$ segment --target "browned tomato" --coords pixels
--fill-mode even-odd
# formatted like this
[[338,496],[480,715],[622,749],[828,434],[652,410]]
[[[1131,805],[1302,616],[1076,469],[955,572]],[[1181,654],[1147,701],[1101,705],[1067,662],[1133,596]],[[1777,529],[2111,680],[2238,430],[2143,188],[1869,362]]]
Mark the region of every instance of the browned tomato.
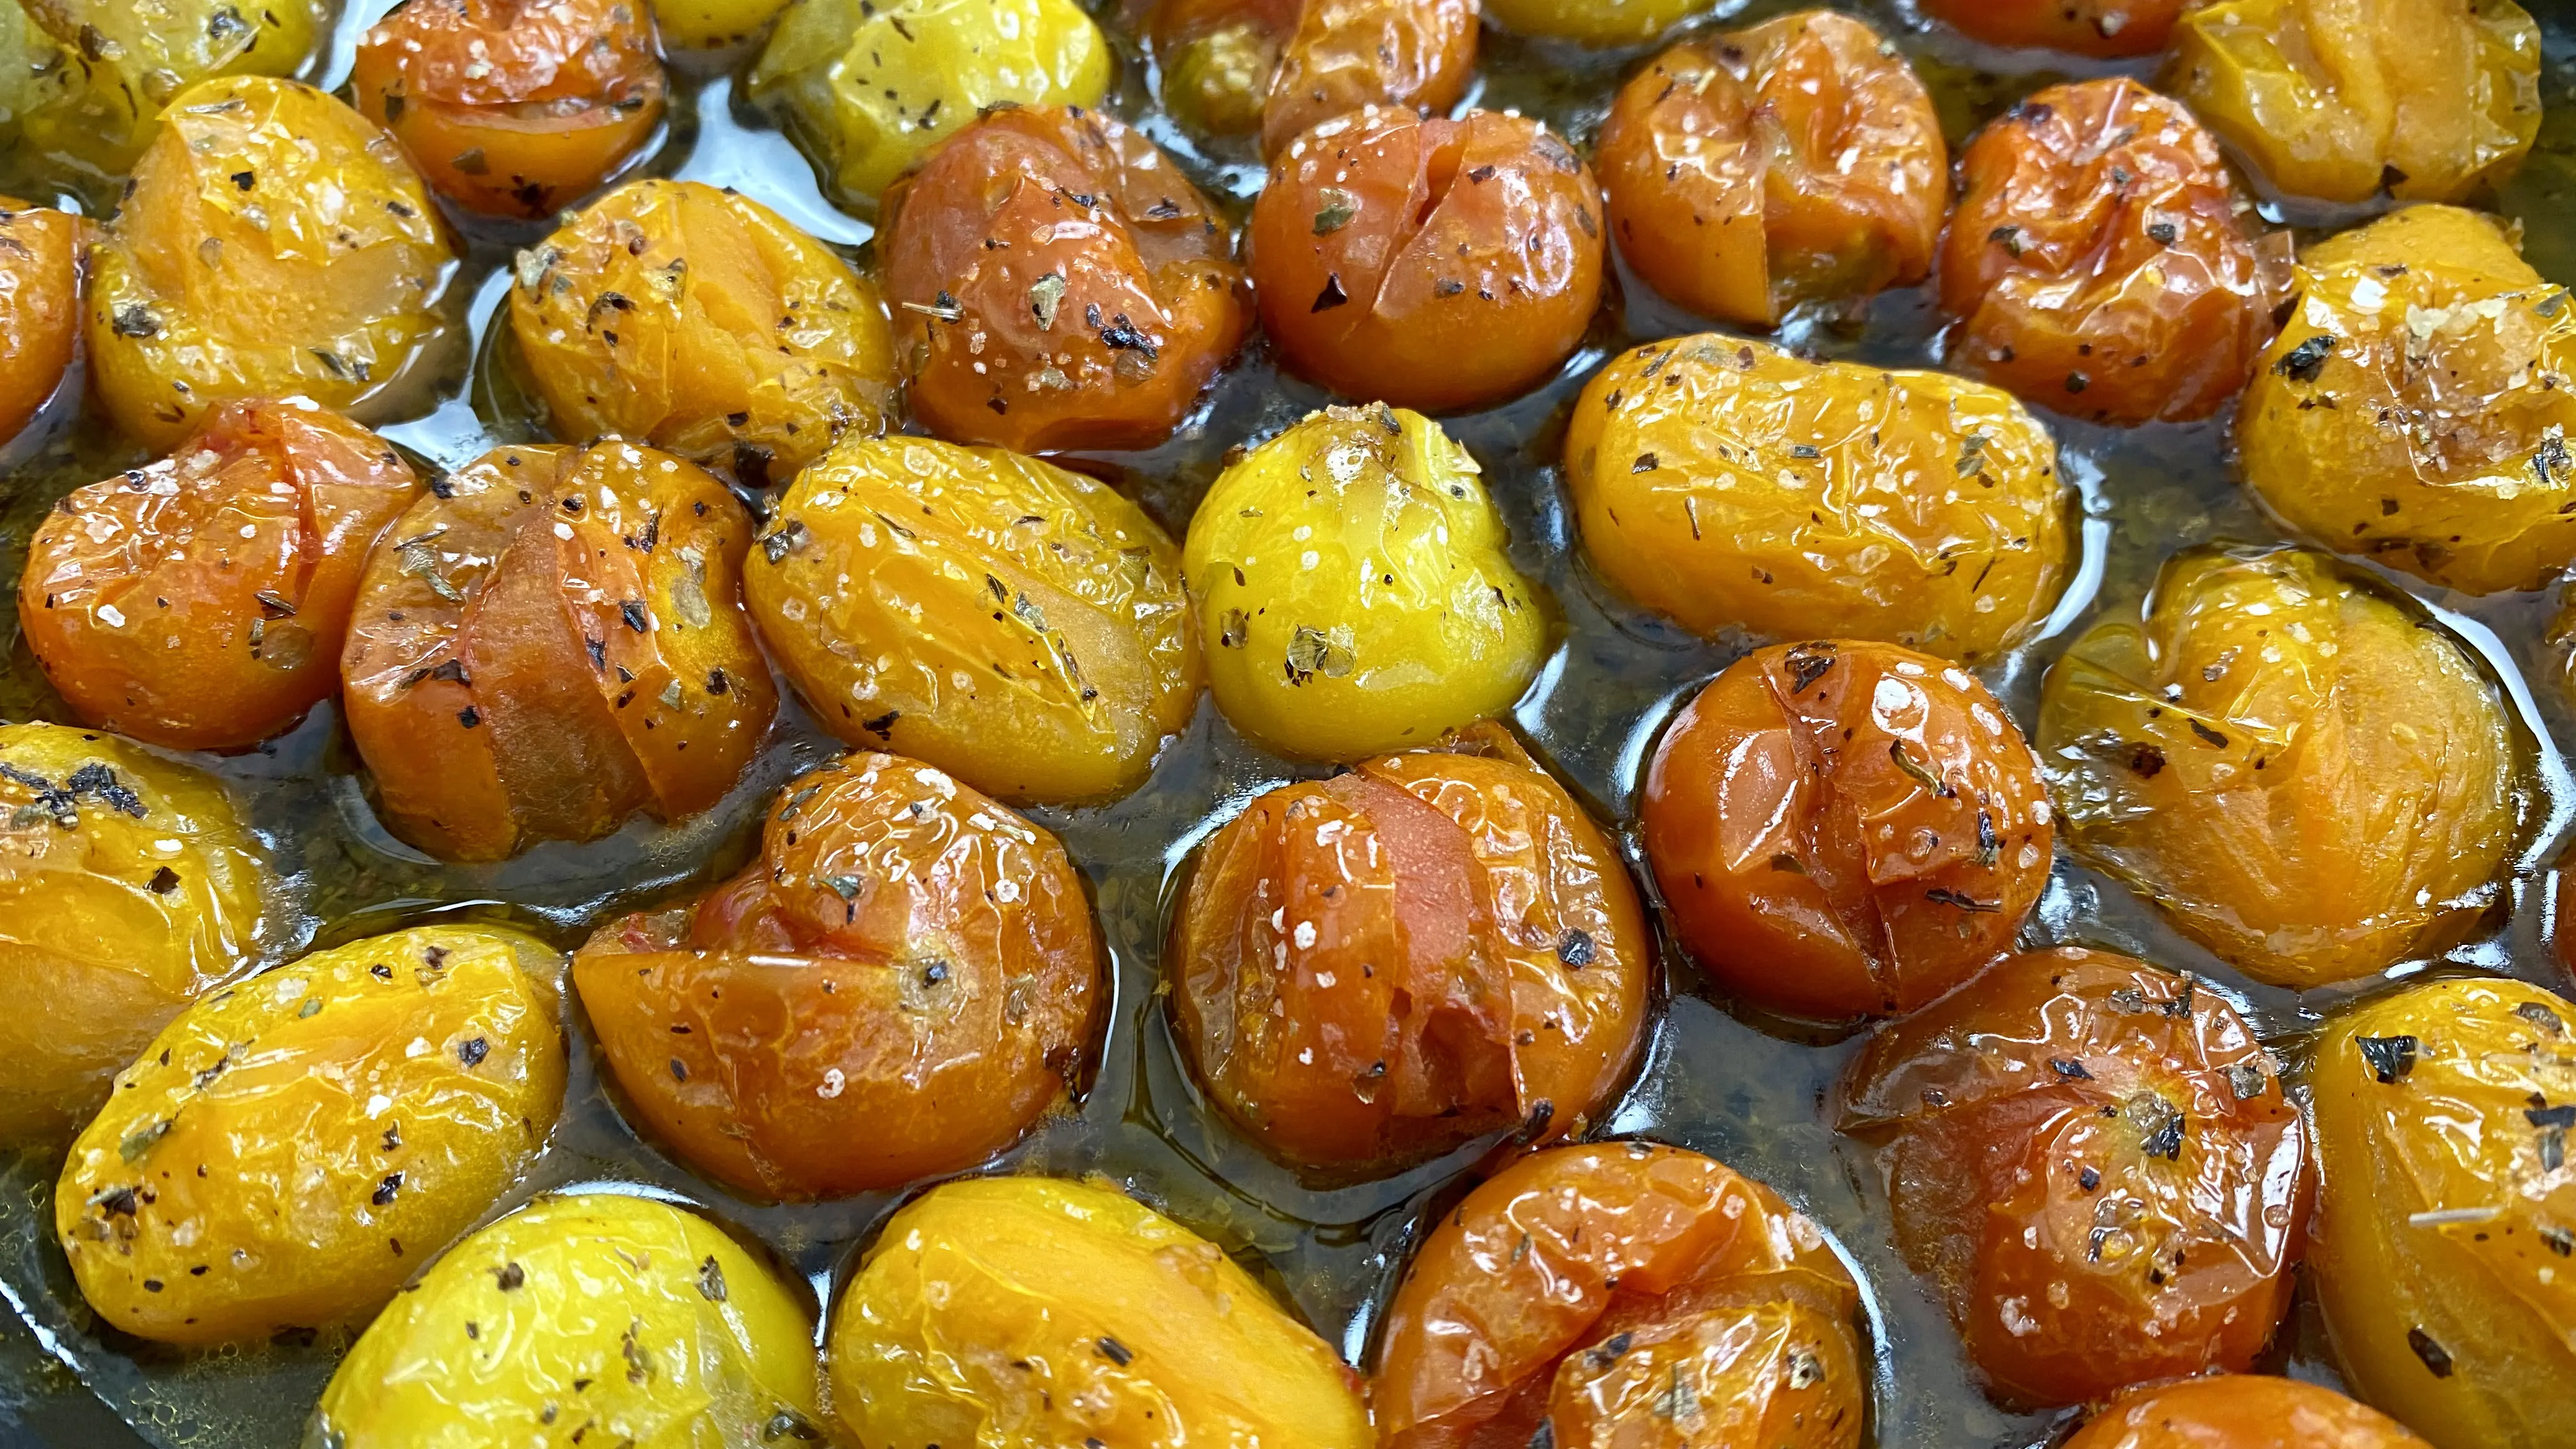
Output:
[[642,147],[662,118],[665,84],[649,11],[640,0],[407,0],[362,36],[350,81],[360,110],[392,131],[434,189],[476,212],[543,218],[600,185]]
[[18,592],[21,629],[49,681],[84,720],[138,739],[179,748],[212,749],[251,745],[283,730],[338,688],[337,662],[369,548],[420,491],[411,467],[377,435],[308,401],[227,404],[210,415],[205,431],[171,457],[72,492],[40,524]]
[[1963,190],[1941,252],[1943,307],[1964,320],[1952,343],[1952,362],[2057,411],[2120,424],[2202,418],[2242,390],[2272,332],[2272,305],[2279,280],[2260,254],[2217,142],[2182,105],[2121,77],[2041,90],[1978,134],[1962,158]]
[[919,171],[888,195],[887,281],[915,414],[943,438],[1034,451],[1149,448],[1169,436],[1240,343],[1251,315],[1227,230],[1193,186],[1151,142],[1103,112],[1072,107],[1010,107],[994,111],[948,140]]
[[17,435],[56,390],[72,359],[80,329],[81,222],[67,213],[0,196],[0,444]]
[[1910,1011],[1941,995],[2011,948],[2017,927],[2045,884],[2052,856],[2052,815],[2029,747],[1985,686],[1959,667],[1891,644],[1844,640],[1772,647],[1740,660],[1713,680],[1669,726],[1646,776],[1643,837],[1682,942],[1729,993],[1784,1016],[1828,1020]]
[[2248,1368],[2264,1348],[2289,1301],[2312,1190],[2303,1121],[2254,1032],[2227,1002],[2190,981],[2119,955],[2073,947],[2014,956],[1931,1008],[1879,1029],[1856,1059],[1844,1084],[1840,1129],[1881,1145],[1899,1245],[1917,1270],[1937,1279],[1972,1358],[1999,1400],[2027,1407],[2079,1403],[2147,1379]]
[[1324,123],[1299,136],[1278,159],[1254,208],[1250,231],[1251,263],[1263,325],[1292,369],[1348,397],[1425,410],[1461,409],[1515,395],[1547,377],[1578,345],[1601,299],[1602,257],[1599,190],[1589,170],[1567,144],[1533,120],[1480,109],[1451,121],[1373,105]]
[[1614,235],[1630,265],[1660,292],[1701,315],[1751,326],[1771,326],[1793,304],[1815,298],[1860,296],[1928,277],[1947,201],[1947,150],[1933,102],[1909,63],[1865,23],[1831,11],[1803,11],[1731,34],[1684,42],[1661,56],[1620,90],[1602,129],[1597,153]]
[[1859,1289],[1817,1227],[1768,1188],[1694,1152],[1644,1143],[1602,1143],[1534,1153],[1480,1186],[1436,1226],[1410,1265],[1389,1310],[1373,1396],[1381,1449],[1498,1449],[1502,1446],[1758,1446],[1762,1449],[1849,1449],[1860,1444],[1870,1386],[1855,1327]]
[[1078,1078],[1092,1033],[1100,976],[1098,940],[1078,875],[1056,837],[939,770],[891,755],[861,752],[792,781],[768,820],[761,853],[739,875],[693,903],[608,924],[575,958],[574,979],[619,1088],[646,1125],[694,1166],[737,1189],[778,1198],[823,1198],[888,1187],[973,1166],[1016,1141]]
[[2105,58],[2153,55],[2166,47],[2177,17],[2196,0],[1921,0],[1922,10],[1977,39],[1996,45],[2052,49]]
[[1484,725],[1447,748],[1379,757],[1330,780],[1284,786],[1262,795],[1211,840],[1192,873],[1166,957],[1179,1033],[1214,1101],[1249,1135],[1286,1162],[1342,1175],[1407,1164],[1514,1123],[1550,1139],[1591,1128],[1632,1066],[1641,1040],[1654,952],[1638,901],[1614,851],[1576,803],[1499,727]]
[[1154,9],[1151,42],[1164,67],[1164,98],[1175,114],[1190,124],[1223,134],[1259,131],[1264,155],[1274,154],[1315,124],[1368,104],[1405,106],[1436,115],[1456,105],[1475,69],[1480,7],[1472,0],[1165,0]]
[[369,560],[342,664],[347,720],[394,832],[446,860],[499,860],[540,839],[590,839],[614,830],[638,809],[665,821],[708,808],[730,789],[759,746],[776,706],[775,689],[738,596],[751,521],[724,486],[697,466],[614,439],[587,448],[501,447],[447,477],[401,519]]
[[2062,1449],[2431,1449],[2427,1442],[2382,1413],[2316,1384],[2269,1376],[2229,1375],[2130,1389],[2097,1412],[2081,1430],[2063,1442]]

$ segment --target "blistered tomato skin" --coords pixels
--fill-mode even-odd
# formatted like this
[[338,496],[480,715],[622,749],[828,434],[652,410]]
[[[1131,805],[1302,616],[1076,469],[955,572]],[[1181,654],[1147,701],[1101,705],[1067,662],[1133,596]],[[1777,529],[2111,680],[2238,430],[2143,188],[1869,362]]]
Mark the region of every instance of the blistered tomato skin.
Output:
[[1620,90],[1603,125],[1597,156],[1613,235],[1630,266],[1661,293],[1700,315],[1746,326],[1772,327],[1789,307],[1811,299],[1861,297],[1928,277],[1947,200],[1948,151],[1932,101],[1909,63],[1866,24],[1831,11],[1804,11],[1708,40],[1686,41],[1659,57]]
[[338,660],[368,549],[420,492],[416,475],[383,438],[301,400],[227,405],[210,414],[207,429],[171,457],[73,492],[39,523],[18,595],[21,630],[49,681],[83,719],[134,738],[177,748],[214,749],[249,746],[282,731],[339,688]]
[[327,1326],[369,1314],[411,1275],[418,1261],[470,1226],[533,1159],[559,1112],[567,1067],[559,1017],[562,958],[536,939],[498,928],[459,926],[403,930],[320,952],[199,1000],[171,1023],[117,1079],[117,1090],[73,1146],[55,1195],[55,1232],[84,1294],[104,1322],[144,1338],[189,1345],[262,1340],[286,1328]]
[[1565,437],[1565,469],[1590,565],[1630,598],[1707,637],[1735,628],[1776,639],[1821,633],[1882,639],[1975,663],[2014,645],[2046,617],[2070,572],[2069,500],[2050,435],[2006,392],[1940,373],[1809,361],[1761,344],[1708,333],[1644,346],[1615,359],[1584,388]]
[[2534,985],[2484,977],[2419,983],[2350,1008],[2328,1023],[2310,1068],[2322,1190],[2311,1270],[2335,1350],[2357,1393],[2423,1432],[2440,1449],[2500,1449],[2551,1441],[2576,1412],[2576,1352],[2567,1334],[2576,1317],[2576,1281],[2566,1266],[2576,1239],[2576,1174],[2566,1169],[2567,1138],[2576,1116],[2576,1003]]
[[1637,1059],[1652,976],[1653,949],[1637,897],[1614,851],[1581,809],[1503,730],[1488,725],[1450,748],[1377,758],[1331,780],[1283,786],[1258,797],[1203,848],[1175,918],[1166,964],[1178,1033],[1209,1095],[1243,1132],[1289,1164],[1338,1178],[1400,1168],[1506,1126],[1545,1141],[1584,1134],[1594,1126]]
[[107,1098],[110,1079],[191,999],[277,950],[284,927],[270,912],[267,856],[216,779],[111,736],[50,723],[0,726],[0,986],[13,1008],[0,1016],[0,1053],[14,1065],[0,1081],[0,1145],[64,1139]]
[[182,91],[202,81],[227,76],[285,76],[301,70],[326,35],[337,7],[329,0],[278,0],[251,8],[230,0],[172,0],[148,5],[123,0],[21,0],[29,21],[59,52],[34,60],[35,87],[43,99],[21,115],[25,149],[64,174],[113,177],[128,171]]
[[734,878],[691,904],[610,923],[575,957],[574,978],[624,1100],[692,1165],[738,1190],[770,1198],[819,1199],[890,1187],[971,1167],[1012,1144],[1081,1079],[1102,980],[1098,941],[1080,879],[1056,837],[940,771],[886,754],[857,754],[792,781],[768,820],[761,853]]
[[1032,452],[1149,448],[1167,439],[1237,348],[1252,319],[1244,276],[1232,259],[1232,234],[1188,180],[1153,144],[1106,113],[1059,107],[1016,107],[991,113],[957,134],[887,197],[886,276],[914,414],[942,438]]
[[471,1449],[503,1442],[572,1443],[571,1436],[641,1449],[713,1449],[717,1446],[817,1443],[825,1440],[811,1314],[801,1293],[719,1228],[691,1211],[645,1197],[598,1193],[543,1198],[458,1243],[369,1327],[337,1369],[306,1431],[305,1449]]
[[457,258],[423,186],[392,139],[341,101],[297,82],[255,77],[209,81],[182,93],[134,171],[132,188],[91,256],[86,341],[92,389],[120,429],[154,448],[173,449],[225,402],[300,395],[366,424],[396,416],[447,360],[458,335],[441,297]]
[[751,198],[696,182],[651,179],[623,185],[586,208],[544,242],[519,256],[509,303],[512,331],[555,436],[573,441],[618,434],[695,461],[728,466],[751,484],[785,476],[821,455],[839,435],[881,433],[894,416],[898,388],[892,335],[878,290],[824,246]]
[[2063,947],[2009,958],[1934,1006],[1879,1029],[1853,1063],[1842,1087],[1840,1129],[1879,1146],[1901,1250],[1943,1292],[1972,1360],[2000,1401],[2027,1408],[2082,1403],[2143,1381],[2252,1366],[2288,1307],[2312,1191],[2304,1123],[2255,1033],[2225,1000],[2182,978],[2112,953]]
[[1312,1449],[1365,1449],[1374,1442],[1357,1375],[1214,1244],[1108,1186],[1031,1177],[998,1177],[948,1183],[921,1195],[886,1222],[836,1307],[826,1350],[836,1411],[858,1442],[871,1445],[974,1444],[990,1449],[1045,1449],[1092,1439],[1137,1449],[1185,1449],[1201,1445],[1297,1445]]
[[1253,210],[1248,243],[1263,325],[1291,369],[1355,402],[1379,401],[1429,411],[1464,409],[1516,396],[1553,373],[1577,347],[1600,304],[1603,272],[1602,201],[1592,173],[1563,141],[1534,121],[1480,109],[1458,119],[1424,119],[1407,109],[1370,106],[1326,121],[1299,136],[1279,155]]
[[2077,640],[2045,678],[2036,743],[2073,848],[2162,908],[2179,930],[2260,980],[2301,989],[2348,980],[2448,948],[2474,925],[2491,902],[2517,830],[2519,754],[2499,692],[2467,648],[2383,592],[2312,553],[2186,552],[2164,566],[2143,619],[2106,618]]
[[[2277,515],[2318,542],[2417,575],[2436,585],[2477,593],[2541,588],[2576,559],[2576,458],[2565,439],[2576,424],[2576,307],[2521,258],[2502,226],[2488,217],[2448,206],[2419,206],[2321,243],[2300,259],[2296,303],[2266,355],[2239,413],[2238,439],[2246,480]],[[2380,420],[2405,418],[2402,430]]]
[[1472,458],[1427,417],[1382,406],[1321,410],[1251,451],[1221,474],[1193,516],[1183,558],[1216,700],[1238,730],[1285,754],[1338,761],[1431,744],[1445,732],[1506,712],[1519,699],[1545,658],[1551,628],[1542,596],[1507,558],[1505,532]]
[[1379,1443],[1387,1449],[1448,1449],[1548,1441],[1562,1445],[1756,1444],[1791,1449],[1852,1449],[1861,1443],[1871,1386],[1856,1329],[1860,1291],[1815,1224],[1766,1187],[1696,1153],[1645,1143],[1601,1143],[1532,1153],[1480,1186],[1434,1228],[1408,1267],[1388,1312],[1374,1384]]
[[1669,725],[1647,772],[1641,822],[1647,851],[1683,944],[1728,992],[1778,1015],[1821,1022],[1908,1012],[1934,999],[2010,949],[2018,926],[2048,880],[2053,815],[2029,747],[1985,686],[1959,667],[1894,646],[1863,641],[1822,641],[1764,649],[1721,672]]
[[341,663],[346,718],[393,832],[443,860],[497,861],[543,839],[588,840],[612,832],[638,810],[667,822],[707,809],[730,790],[763,741],[777,697],[737,591],[752,525],[738,501],[704,470],[652,450],[613,440],[587,448],[502,447],[449,476],[396,522],[369,560]]
[[2063,1449],[2431,1449],[2427,1442],[2388,1416],[2322,1386],[2301,1381],[2257,1375],[2226,1375],[2130,1389],[2096,1412],[2081,1430],[2063,1442]]
[[17,436],[56,392],[74,355],[80,332],[81,255],[85,238],[78,218],[0,195],[0,445]]
[[2176,25],[2168,83],[2208,125],[2230,141],[2277,190],[2339,203],[2365,201],[2384,189],[2399,200],[2458,200],[2517,169],[2541,126],[2541,35],[2536,21],[2511,0],[2382,0],[2363,6],[2332,0],[2224,0],[2191,9]]
[[1204,676],[1173,544],[1137,505],[1098,481],[1015,454],[905,437],[848,441],[797,479],[778,504],[749,564],[744,593],[765,641],[820,722],[854,747],[889,749],[945,770],[977,789],[1014,803],[1103,801],[1144,782],[1163,743],[1189,723]]
[[1648,43],[1679,24],[1718,7],[1715,0],[1484,0],[1482,12],[1503,29],[1519,35],[1569,40],[1588,46],[1620,46]]
[[350,79],[360,110],[392,132],[435,190],[475,212],[544,219],[596,187],[636,154],[661,122],[666,87],[650,15],[639,0],[407,0],[363,35]]
[[2051,49],[2101,58],[2120,58],[2152,55],[2166,48],[2176,20],[2195,0],[1923,0],[1923,11],[1986,43],[2010,47]]
[[1154,8],[1149,35],[1164,72],[1163,100],[1177,117],[1199,129],[1224,134],[1258,132],[1264,155],[1276,154],[1298,135],[1322,121],[1369,104],[1406,106],[1431,114],[1445,113],[1461,98],[1476,66],[1479,8],[1472,0],[1164,0]]
[[1950,343],[1953,363],[2054,411],[2114,424],[2192,420],[2214,412],[2242,391],[2273,328],[2273,279],[2257,252],[2217,141],[2183,106],[2123,77],[2042,89],[1978,133],[1961,158],[1962,192],[1941,252],[1941,304],[1963,322]]

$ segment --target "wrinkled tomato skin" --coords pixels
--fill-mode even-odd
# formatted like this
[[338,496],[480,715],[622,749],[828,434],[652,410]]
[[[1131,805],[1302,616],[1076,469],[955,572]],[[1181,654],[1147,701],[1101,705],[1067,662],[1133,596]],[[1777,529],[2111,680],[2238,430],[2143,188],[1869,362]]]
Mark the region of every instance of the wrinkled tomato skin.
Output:
[[35,44],[17,52],[27,69],[0,84],[0,91],[21,91],[21,108],[11,119],[23,130],[22,151],[41,162],[43,171],[78,184],[126,175],[182,93],[202,81],[241,75],[286,76],[300,71],[326,38],[339,7],[331,0],[266,0],[256,8],[228,0],[17,0]]
[[1165,71],[1164,98],[1174,113],[1195,127],[1220,134],[1258,132],[1263,155],[1274,155],[1311,126],[1369,104],[1410,107],[1427,114],[1444,114],[1458,102],[1474,72],[1479,36],[1479,7],[1471,0],[1165,0],[1154,8],[1149,35]]
[[649,12],[639,0],[407,0],[362,36],[350,81],[360,110],[393,134],[434,189],[475,213],[543,219],[597,187],[639,151],[661,122],[666,87]]
[[1599,307],[1602,287],[1601,196],[1591,172],[1565,143],[1534,121],[1480,109],[1455,120],[1422,118],[1407,110],[1370,106],[1325,122],[1300,135],[1279,156],[1253,210],[1248,243],[1263,326],[1292,370],[1348,398],[1428,411],[1460,410],[1514,396],[1550,375],[1576,348]]
[[1773,647],[1738,661],[1704,688],[1668,727],[1647,773],[1641,817],[1644,843],[1681,941],[1727,992],[1779,1016],[1826,1022],[1914,1011],[2004,953],[2049,876],[2053,816],[2029,747],[1985,686],[1959,667],[1891,645],[1849,640]]
[[1661,293],[1702,316],[1749,327],[1773,327],[1789,307],[1813,298],[1857,298],[1928,277],[1947,202],[1948,151],[1932,101],[1910,64],[1866,24],[1831,11],[1803,11],[1712,39],[1687,41],[1663,54],[1619,91],[1603,126],[1596,154],[1614,238],[1630,266]]
[[2324,1387],[2302,1381],[2258,1375],[2229,1374],[2129,1389],[2096,1411],[2080,1430],[2063,1441],[2062,1449],[2431,1449],[2427,1442],[2382,1413]]
[[776,706],[775,688],[739,600],[739,578],[752,527],[744,509],[712,475],[670,456],[613,439],[588,448],[502,447],[447,477],[398,521],[369,559],[341,664],[347,721],[393,832],[443,860],[498,861],[541,839],[587,840],[612,832],[637,810],[667,822],[707,809],[729,791],[762,742]]
[[17,600],[22,633],[53,686],[85,721],[148,742],[182,749],[237,749],[280,733],[339,687],[337,663],[368,550],[419,493],[420,483],[399,454],[375,434],[312,404],[300,401],[228,404],[209,416],[207,429],[176,455],[71,493],[38,526]]
[[768,820],[761,853],[733,879],[689,904],[610,923],[574,958],[574,979],[624,1101],[690,1164],[737,1190],[769,1198],[821,1200],[968,1169],[1016,1141],[1078,1081],[1094,1030],[1101,976],[1099,944],[1079,877],[1056,837],[940,771],[886,754],[857,754],[791,781]]
[[54,395],[73,358],[80,332],[81,254],[85,238],[79,218],[0,195],[0,445],[17,436]]
[[1879,1029],[1854,1061],[1843,1085],[1839,1128],[1880,1147],[1900,1246],[1915,1269],[1935,1280],[1992,1395],[2022,1408],[2083,1403],[2145,1380],[2251,1367],[2288,1306],[2313,1188],[2303,1121],[2252,1028],[2216,993],[2127,957],[2072,947],[2010,957],[1934,1006]]
[[1696,1153],[1638,1141],[1562,1147],[1530,1154],[1482,1184],[1437,1223],[1411,1262],[1389,1308],[1374,1383],[1380,1445],[1387,1449],[1461,1449],[1551,1441],[1561,1445],[1758,1445],[1788,1449],[1853,1449],[1861,1443],[1871,1386],[1856,1327],[1860,1291],[1818,1228],[1771,1189]]
[[1229,231],[1194,187],[1153,144],[1103,111],[1017,107],[991,113],[951,138],[913,177],[888,194],[887,277],[914,413],[942,438],[1032,452],[1150,448],[1168,438],[1239,346],[1252,313]]
[[1445,749],[1381,757],[1328,781],[1283,786],[1259,797],[1210,841],[1191,874],[1166,955],[1177,1032],[1210,1096],[1244,1133],[1290,1165],[1330,1176],[1364,1176],[1411,1164],[1502,1127],[1524,1125],[1538,1141],[1583,1135],[1596,1123],[1635,1063],[1652,979],[1653,949],[1636,895],[1609,843],[1564,790],[1542,773],[1506,731],[1487,725]]
[[2057,412],[2123,425],[2205,418],[2242,391],[2270,334],[2276,279],[2259,254],[2216,140],[2183,106],[2122,77],[2043,89],[1979,132],[1961,158],[1962,192],[1941,252],[1941,305],[1963,321],[1951,344],[1952,362]]
[[2048,49],[2108,59],[2155,55],[2167,46],[2177,17],[2196,0],[1922,0],[1924,12],[1983,42],[2007,47]]

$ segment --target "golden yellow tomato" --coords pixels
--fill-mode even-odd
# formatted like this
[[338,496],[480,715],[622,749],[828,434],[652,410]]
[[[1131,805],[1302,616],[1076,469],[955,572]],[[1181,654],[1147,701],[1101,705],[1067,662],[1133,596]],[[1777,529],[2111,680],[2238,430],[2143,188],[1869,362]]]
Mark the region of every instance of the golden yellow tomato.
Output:
[[[0,196],[0,444],[16,436],[56,392],[72,360],[80,330],[81,257],[86,236],[83,222],[68,213]],[[0,47],[0,67],[10,63],[6,47]]]
[[1590,46],[1618,46],[1652,41],[1673,27],[1719,7],[1718,0],[1484,0],[1484,15],[1506,30],[1523,35],[1569,40]]
[[112,176],[126,171],[153,136],[164,109],[204,100],[179,101],[182,91],[202,81],[225,76],[287,76],[299,72],[324,38],[336,7],[332,0],[126,0],[15,0],[42,38],[29,37],[39,51],[59,50],[51,83],[37,82],[47,94],[25,117],[24,146],[66,171]]
[[2131,1388],[2100,1408],[2075,1435],[2062,1441],[2062,1449],[2431,1449],[2425,1441],[2389,1417],[2320,1385],[2260,1375],[2222,1375]]
[[661,41],[668,47],[696,50],[719,49],[744,44],[758,37],[774,16],[785,8],[788,0],[651,0],[650,6]]

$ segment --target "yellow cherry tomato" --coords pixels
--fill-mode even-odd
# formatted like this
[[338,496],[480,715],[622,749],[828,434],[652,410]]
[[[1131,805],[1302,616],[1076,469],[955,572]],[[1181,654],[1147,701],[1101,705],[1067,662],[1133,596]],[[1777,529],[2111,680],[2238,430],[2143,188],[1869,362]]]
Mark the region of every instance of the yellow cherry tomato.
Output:
[[1719,0],[1484,0],[1483,14],[1502,28],[1517,34],[1574,41],[1589,46],[1624,46],[1652,41],[1679,24],[1719,8]]
[[40,97],[24,119],[24,147],[68,174],[111,177],[130,170],[137,155],[153,140],[159,119],[192,85],[222,76],[291,76],[303,68],[325,36],[337,5],[329,0],[17,0],[30,23],[29,47],[50,62],[51,75],[34,78]]
[[[0,444],[18,435],[56,392],[73,358],[80,329],[81,256],[88,233],[78,217],[0,196]],[[0,67],[10,62],[5,46],[0,46]]]
[[721,49],[746,44],[759,37],[773,18],[786,7],[788,0],[651,0],[651,8],[660,39],[668,47],[692,50]]

